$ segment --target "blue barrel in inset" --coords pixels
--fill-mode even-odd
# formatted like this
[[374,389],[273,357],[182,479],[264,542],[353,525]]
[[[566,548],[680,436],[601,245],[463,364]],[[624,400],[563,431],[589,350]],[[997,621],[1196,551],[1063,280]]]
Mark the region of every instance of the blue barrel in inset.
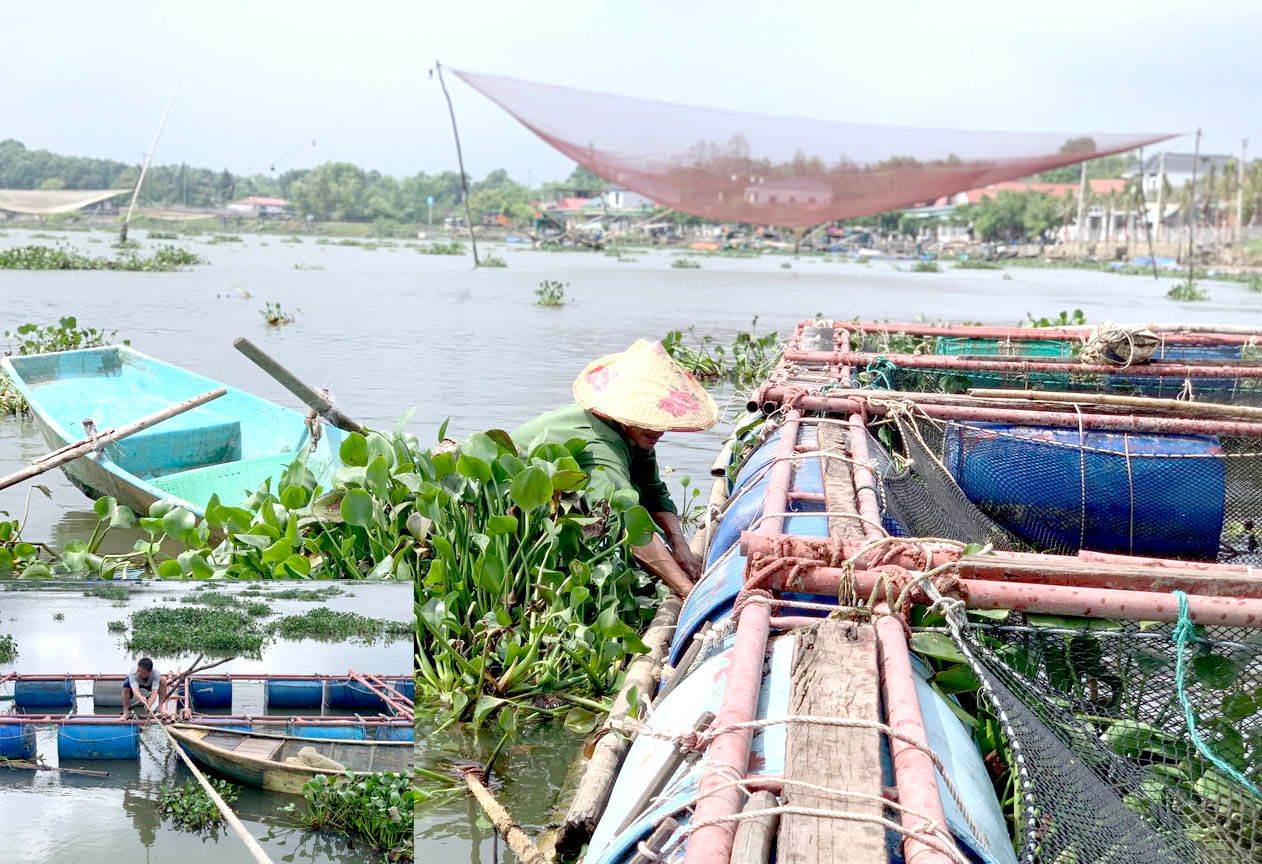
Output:
[[322,706],[324,695],[324,682],[320,680],[282,679],[270,679],[265,682],[264,704],[265,708],[318,708]]
[[76,687],[73,679],[41,680],[31,680],[18,678],[14,688],[14,704],[22,708],[34,707],[47,708],[73,708],[76,704]]
[[244,723],[236,719],[231,720],[219,719],[211,717],[199,717],[194,722],[199,725],[210,726],[220,729],[243,732],[248,732],[255,731],[249,723]]
[[983,423],[967,424],[947,423],[944,447],[946,466],[970,500],[1006,528],[1038,548],[1074,552],[1081,548],[1158,557],[1191,557],[1213,560],[1218,553],[1225,510],[1225,461],[1219,440],[1213,436],[1143,435],[1086,430],[1080,443],[1079,430]]
[[403,678],[390,678],[386,679],[386,683],[402,695],[411,700],[415,700],[415,679],[408,677]]
[[373,689],[358,681],[349,679],[325,682],[325,703],[328,707],[338,709],[370,709],[375,712],[385,710],[384,702]]
[[140,725],[127,723],[63,723],[58,726],[57,745],[59,760],[121,760],[138,758],[140,745]]
[[360,725],[336,725],[317,723],[290,722],[286,728],[286,734],[292,737],[324,739],[357,740],[365,740],[367,736],[364,726]]
[[415,729],[410,725],[381,725],[376,728],[375,735],[375,740],[380,741],[405,741],[410,742],[415,740]]
[[193,709],[198,710],[216,708],[232,708],[233,685],[231,680],[227,678],[207,677],[195,677],[190,680],[189,689]]
[[32,724],[17,724],[5,723],[0,725],[0,758],[13,759],[29,759],[36,754],[36,727]]

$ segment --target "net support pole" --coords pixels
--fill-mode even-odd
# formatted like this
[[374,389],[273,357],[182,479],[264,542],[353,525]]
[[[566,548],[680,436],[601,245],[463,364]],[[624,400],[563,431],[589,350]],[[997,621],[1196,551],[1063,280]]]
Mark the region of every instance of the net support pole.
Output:
[[126,243],[129,225],[145,178],[178,92],[178,88],[172,94],[164,110],[159,126],[141,169],[124,219],[120,231],[120,242]]
[[[881,603],[875,609],[881,683],[887,723],[892,729],[929,746],[920,705],[915,688],[915,674],[912,668],[903,623],[892,615],[887,604]],[[946,822],[934,766],[928,753],[906,741],[891,737],[889,743],[899,803],[910,811],[922,814],[938,825],[945,826]],[[909,832],[902,840],[906,864],[950,864],[951,860],[947,855],[918,839],[914,833],[923,829],[923,819],[903,810],[900,819]]]
[[[741,788],[731,785],[732,773],[742,778],[747,777],[753,731],[748,729],[729,730],[730,725],[748,722],[756,718],[770,629],[771,607],[761,603],[749,603],[741,609],[724,689],[715,725],[721,731],[710,744],[700,776],[698,798],[692,824],[702,825],[690,837],[684,864],[729,864],[738,823],[704,824],[711,820],[730,818],[741,811],[745,795]],[[785,517],[776,515],[786,512],[795,470],[793,460],[802,417],[798,411],[789,411],[782,427],[776,452],[777,460],[770,472],[764,498],[763,521],[760,530],[770,535],[781,534]]]
[[468,176],[465,172],[461,145],[454,111],[454,107],[443,77],[443,70],[440,62],[436,61],[434,66],[448,109],[453,132],[463,195],[463,202],[471,243],[475,267],[481,266],[479,258],[469,200]]

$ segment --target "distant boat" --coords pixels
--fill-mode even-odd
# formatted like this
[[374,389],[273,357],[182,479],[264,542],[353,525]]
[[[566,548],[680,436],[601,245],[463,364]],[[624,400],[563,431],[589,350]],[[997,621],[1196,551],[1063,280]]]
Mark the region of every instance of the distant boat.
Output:
[[[304,415],[228,386],[225,396],[104,447],[103,451],[68,463],[61,468],[71,482],[92,498],[111,496],[143,515],[155,501],[170,499],[201,517],[213,494],[225,505],[238,506],[268,478],[277,479],[300,454],[309,451],[310,435]],[[56,353],[2,358],[0,365],[30,406],[40,431],[50,447],[57,448],[85,437],[84,422],[89,419],[102,432],[224,385],[121,345]],[[307,454],[307,466],[326,489],[338,463],[337,451],[346,433],[321,422],[318,446]]]
[[[218,773],[238,782],[276,792],[301,795],[303,785],[320,774],[335,777],[349,772],[353,775],[381,772],[410,773],[412,767],[414,742],[373,741],[303,738],[229,730],[191,724],[173,724],[167,729],[192,758]],[[286,762],[287,757],[296,757],[301,749],[312,746],[316,752],[345,766],[345,771],[322,769]]]

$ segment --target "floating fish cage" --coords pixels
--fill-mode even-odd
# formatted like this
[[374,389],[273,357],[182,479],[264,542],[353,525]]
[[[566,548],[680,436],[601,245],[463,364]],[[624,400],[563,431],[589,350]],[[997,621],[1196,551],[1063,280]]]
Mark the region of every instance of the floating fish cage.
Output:
[[74,760],[130,760],[139,758],[141,726],[133,723],[113,722],[77,722],[69,721],[57,725],[57,752],[59,761]]
[[[814,861],[1063,864],[1107,859],[1165,863],[1260,860],[1262,834],[1262,579],[1250,567],[1218,563],[1227,513],[1245,505],[1221,436],[1191,433],[1198,418],[1145,415],[1180,432],[934,417],[936,436],[917,426],[925,418],[880,412],[858,395],[844,363],[811,371],[789,358],[753,399],[773,410],[738,421],[700,535],[705,573],[675,614],[661,610],[646,636],[645,663],[661,662],[650,708],[629,716],[626,693],[618,698],[565,819],[557,848],[574,852],[586,845],[586,864]],[[911,454],[899,449],[908,436],[923,444]],[[648,637],[673,625],[672,636],[654,644]]]
[[[1160,395],[1152,387],[1140,388],[1141,399],[1110,400],[1116,392],[1097,398],[1062,375],[1042,382],[1051,393],[1036,388],[1008,400],[995,380],[969,380],[960,388],[944,388],[899,377],[903,368],[930,374],[964,372],[967,377],[991,368],[982,359],[903,354],[891,373],[890,357],[826,349],[850,346],[848,331],[810,322],[799,327],[781,365],[750,401],[766,412],[790,404],[843,417],[862,416],[870,433],[867,443],[875,468],[884,527],[895,534],[980,539],[999,548],[1071,554],[1084,550],[1262,566],[1262,416],[1241,394],[1262,382],[1262,365],[1236,360],[1225,366],[1181,367],[1184,381],[1200,382],[1192,368],[1215,373],[1205,381],[1228,390],[1199,389],[1199,402],[1149,403],[1146,398]],[[1239,352],[1256,337],[1227,335],[1235,344],[1162,344],[1161,350],[1198,353]],[[998,341],[969,335],[963,325],[930,340],[956,339],[956,345]],[[1131,367],[1127,376],[1153,383],[1152,369],[1170,365],[1166,359]],[[1010,344],[1043,348],[1051,342],[1028,339]],[[1183,334],[1183,338],[1215,339],[1215,333]],[[864,370],[879,370],[876,383]],[[1006,358],[997,365],[1026,363]],[[1096,376],[1100,381],[1114,381],[1115,375]]]

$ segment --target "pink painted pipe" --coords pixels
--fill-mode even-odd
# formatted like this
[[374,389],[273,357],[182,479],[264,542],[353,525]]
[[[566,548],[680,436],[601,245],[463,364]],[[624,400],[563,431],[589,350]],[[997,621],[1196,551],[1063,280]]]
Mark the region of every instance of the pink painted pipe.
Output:
[[862,524],[866,536],[870,540],[883,536],[881,510],[876,494],[876,479],[868,464],[870,453],[868,446],[865,418],[862,413],[853,413],[848,417],[850,454],[853,460],[851,467],[856,493],[856,506],[859,513],[866,520]]
[[[929,567],[960,561],[953,575],[979,580],[1155,592],[1181,591],[1204,596],[1262,599],[1262,573],[1244,566],[1138,558],[1092,553],[1075,557],[1033,553],[1003,552],[977,557],[961,556],[961,548],[941,543],[908,544],[902,548],[888,546],[860,556],[855,563],[860,569],[871,569],[888,563],[910,570],[929,569],[918,549],[927,549],[931,555]],[[741,536],[741,550],[747,557],[766,559],[776,555],[827,562],[834,551],[830,539],[789,536],[774,538],[745,531]],[[857,556],[863,548],[861,541],[845,540],[840,549],[847,558]]]
[[[900,621],[890,615],[888,606],[880,603],[875,610],[878,616],[875,626],[880,652],[880,678],[883,690],[886,723],[895,731],[917,741],[928,743],[903,626]],[[899,802],[909,809],[923,814],[939,825],[945,826],[946,822],[938,787],[935,767],[928,754],[907,742],[891,737],[889,743]],[[904,858],[908,864],[951,864],[950,856],[906,834],[903,841]],[[900,818],[905,828],[915,831],[922,826],[921,818],[904,812]]]
[[[1172,594],[1129,590],[962,579],[959,584],[968,608],[995,609],[1097,618],[1175,622],[1178,616],[1177,604]],[[1262,627],[1262,599],[1188,595],[1190,616],[1197,624],[1254,627]],[[785,585],[787,572],[772,577],[768,586],[774,590],[790,590],[823,595],[837,595],[844,573],[841,568],[817,566],[799,568],[791,586]],[[854,573],[856,589],[860,594],[869,594],[887,574],[860,569]],[[918,589],[912,589],[911,598],[916,603],[932,602]]]
[[[869,322],[835,321],[832,326],[872,333],[902,333],[919,336],[939,336],[1024,341],[1056,340],[1061,341],[1084,341],[1091,335],[1092,327],[1066,328],[1047,328],[957,325],[942,325],[908,322]],[[1156,331],[1167,344],[1190,345],[1251,345],[1259,341],[1260,336],[1225,332],[1192,332],[1176,328]],[[814,326],[813,322],[804,322],[804,326]]]
[[[748,604],[742,609],[738,622],[720,707],[714,724],[718,728],[750,721],[756,717],[770,630],[771,607],[764,604]],[[745,796],[739,787],[729,785],[733,778],[715,766],[730,766],[742,777],[747,776],[753,730],[731,730],[715,736],[707,751],[699,782],[698,798],[692,821],[696,824],[733,815],[740,811]],[[794,472],[793,456],[799,435],[800,413],[790,410],[781,431],[776,454],[778,458],[770,472],[765,494],[763,514],[785,513]],[[692,834],[686,851],[685,864],[729,864],[737,823],[705,825]],[[767,514],[758,530],[769,535],[777,535],[783,531],[784,517]]]
[[[1077,413],[1073,412],[981,407],[915,401],[915,393],[909,393],[908,398],[915,403],[917,412],[938,419],[1004,423],[1018,425],[1150,434],[1224,435],[1257,438],[1262,437],[1262,422],[1248,421],[1139,415]],[[755,396],[762,410],[774,409],[787,402],[797,409],[847,415],[852,415],[864,409],[874,414],[883,415],[888,411],[883,405],[850,398],[821,396],[792,387],[768,386]]]
[[836,363],[863,368],[879,357],[905,368],[1028,373],[1033,372],[1053,372],[1083,374],[1217,378],[1262,378],[1262,365],[1231,361],[1219,364],[1167,362],[1152,362],[1123,368],[1106,364],[1089,364],[1070,359],[1058,361],[1038,358],[983,359],[944,355],[785,350],[784,357],[785,362],[825,364]]

